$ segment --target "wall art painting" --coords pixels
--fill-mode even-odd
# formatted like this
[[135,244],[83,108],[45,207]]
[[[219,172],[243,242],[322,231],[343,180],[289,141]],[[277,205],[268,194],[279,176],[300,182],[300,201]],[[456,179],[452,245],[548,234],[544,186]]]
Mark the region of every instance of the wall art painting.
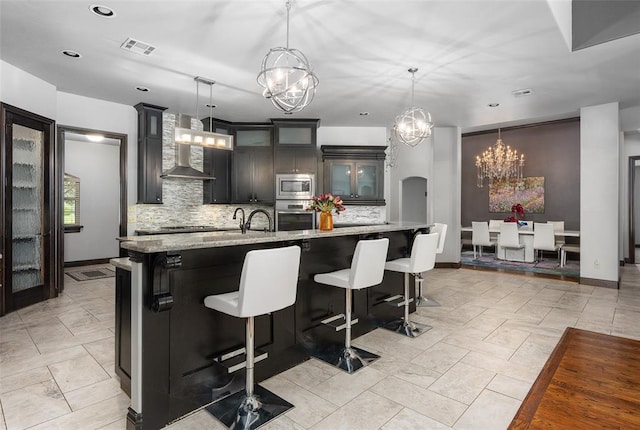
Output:
[[489,186],[489,213],[510,213],[512,205],[519,203],[523,206],[525,213],[544,213],[544,177],[524,177],[522,182],[518,183],[511,181],[498,181]]

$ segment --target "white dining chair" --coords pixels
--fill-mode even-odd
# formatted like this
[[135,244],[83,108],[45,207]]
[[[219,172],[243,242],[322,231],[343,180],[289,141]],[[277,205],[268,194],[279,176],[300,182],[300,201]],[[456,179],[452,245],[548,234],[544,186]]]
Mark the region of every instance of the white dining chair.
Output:
[[[556,243],[555,239],[554,226],[548,223],[538,223],[534,231],[533,244],[534,251],[536,254],[536,260],[541,262],[542,251],[551,251],[558,252],[560,248]],[[558,258],[560,265],[560,254]]]
[[491,219],[489,221],[490,239],[497,242],[498,233],[496,232],[490,232],[492,231],[499,230],[501,224],[505,222],[501,219]]
[[490,238],[489,226],[488,226],[487,222],[472,221],[472,242],[474,255],[474,259],[477,258],[476,254],[477,248],[475,247],[479,247],[479,256],[482,257],[483,246],[496,247],[497,241]]
[[580,248],[579,244],[566,244],[561,247],[561,254],[560,267],[565,267],[566,265],[566,253],[569,252],[576,253],[580,254]]
[[[554,233],[559,231],[562,232],[565,230],[565,222],[563,221],[547,221],[548,224],[552,224],[554,228]],[[561,246],[565,244],[565,236],[556,236],[555,239],[557,246]]]
[[503,222],[500,226],[500,232],[498,236],[498,246],[504,250],[504,258],[506,261],[506,253],[508,249],[523,250],[523,255],[522,259],[524,260],[524,254],[525,244],[520,242],[520,241],[517,223],[513,222]]

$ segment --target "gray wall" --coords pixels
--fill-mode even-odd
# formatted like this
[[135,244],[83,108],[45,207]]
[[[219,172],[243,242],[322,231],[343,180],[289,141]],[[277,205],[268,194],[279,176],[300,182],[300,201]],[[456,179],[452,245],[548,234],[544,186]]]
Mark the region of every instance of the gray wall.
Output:
[[[501,131],[501,137],[504,143],[525,154],[524,176],[543,176],[545,180],[545,212],[541,214],[525,214],[525,219],[537,222],[544,222],[548,220],[565,220],[565,229],[580,230],[580,123],[577,119],[566,122],[546,123],[538,125],[511,129]],[[486,182],[483,188],[477,188],[476,183],[477,174],[475,164],[475,157],[494,144],[497,138],[497,129],[492,134],[462,135],[462,195],[461,214],[463,226],[471,225],[471,221],[479,221],[503,218],[511,214],[505,213],[489,213],[488,205],[489,199],[489,188]]]

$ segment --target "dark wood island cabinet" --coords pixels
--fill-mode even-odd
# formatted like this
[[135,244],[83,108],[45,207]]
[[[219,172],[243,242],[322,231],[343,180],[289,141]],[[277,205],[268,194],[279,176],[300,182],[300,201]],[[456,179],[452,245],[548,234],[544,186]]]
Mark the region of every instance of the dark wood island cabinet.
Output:
[[[118,339],[124,340],[129,333],[131,341],[131,406],[127,419],[129,429],[156,429],[240,387],[244,372],[240,370],[230,376],[225,367],[215,358],[244,345],[244,324],[242,320],[206,308],[203,303],[205,296],[237,290],[245,254],[250,250],[286,246],[297,243],[302,250],[296,303],[289,308],[256,318],[256,348],[268,353],[268,357],[255,365],[256,382],[263,380],[307,360],[316,345],[343,344],[345,334],[321,323],[323,319],[344,312],[344,290],[314,283],[314,274],[349,267],[358,240],[388,236],[390,242],[387,259],[407,257],[416,231],[426,231],[427,225],[411,223],[392,223],[383,225],[342,228],[331,231],[250,232],[245,235],[235,232],[224,232],[122,237],[121,247],[129,252],[131,263],[130,327],[125,326],[127,318],[117,318]],[[393,272],[385,272],[383,283],[377,287],[353,291],[354,312],[361,321],[353,327],[353,338],[359,336],[386,322],[401,316],[403,309],[388,305],[385,299],[403,291],[403,275]],[[127,305],[126,289],[120,286],[116,308]]]

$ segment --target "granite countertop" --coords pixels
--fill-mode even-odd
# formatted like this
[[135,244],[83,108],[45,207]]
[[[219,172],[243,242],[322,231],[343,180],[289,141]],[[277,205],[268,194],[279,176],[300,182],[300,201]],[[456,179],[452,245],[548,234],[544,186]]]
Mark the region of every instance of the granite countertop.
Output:
[[264,232],[250,231],[245,234],[241,234],[240,230],[235,231],[169,234],[163,234],[143,236],[132,236],[119,238],[122,248],[143,253],[149,253],[220,247],[296,240],[343,236],[358,234],[379,233],[402,230],[425,228],[427,224],[411,222],[393,222],[386,224],[381,224],[353,227],[345,227],[337,228],[331,231],[306,230],[271,232]]

